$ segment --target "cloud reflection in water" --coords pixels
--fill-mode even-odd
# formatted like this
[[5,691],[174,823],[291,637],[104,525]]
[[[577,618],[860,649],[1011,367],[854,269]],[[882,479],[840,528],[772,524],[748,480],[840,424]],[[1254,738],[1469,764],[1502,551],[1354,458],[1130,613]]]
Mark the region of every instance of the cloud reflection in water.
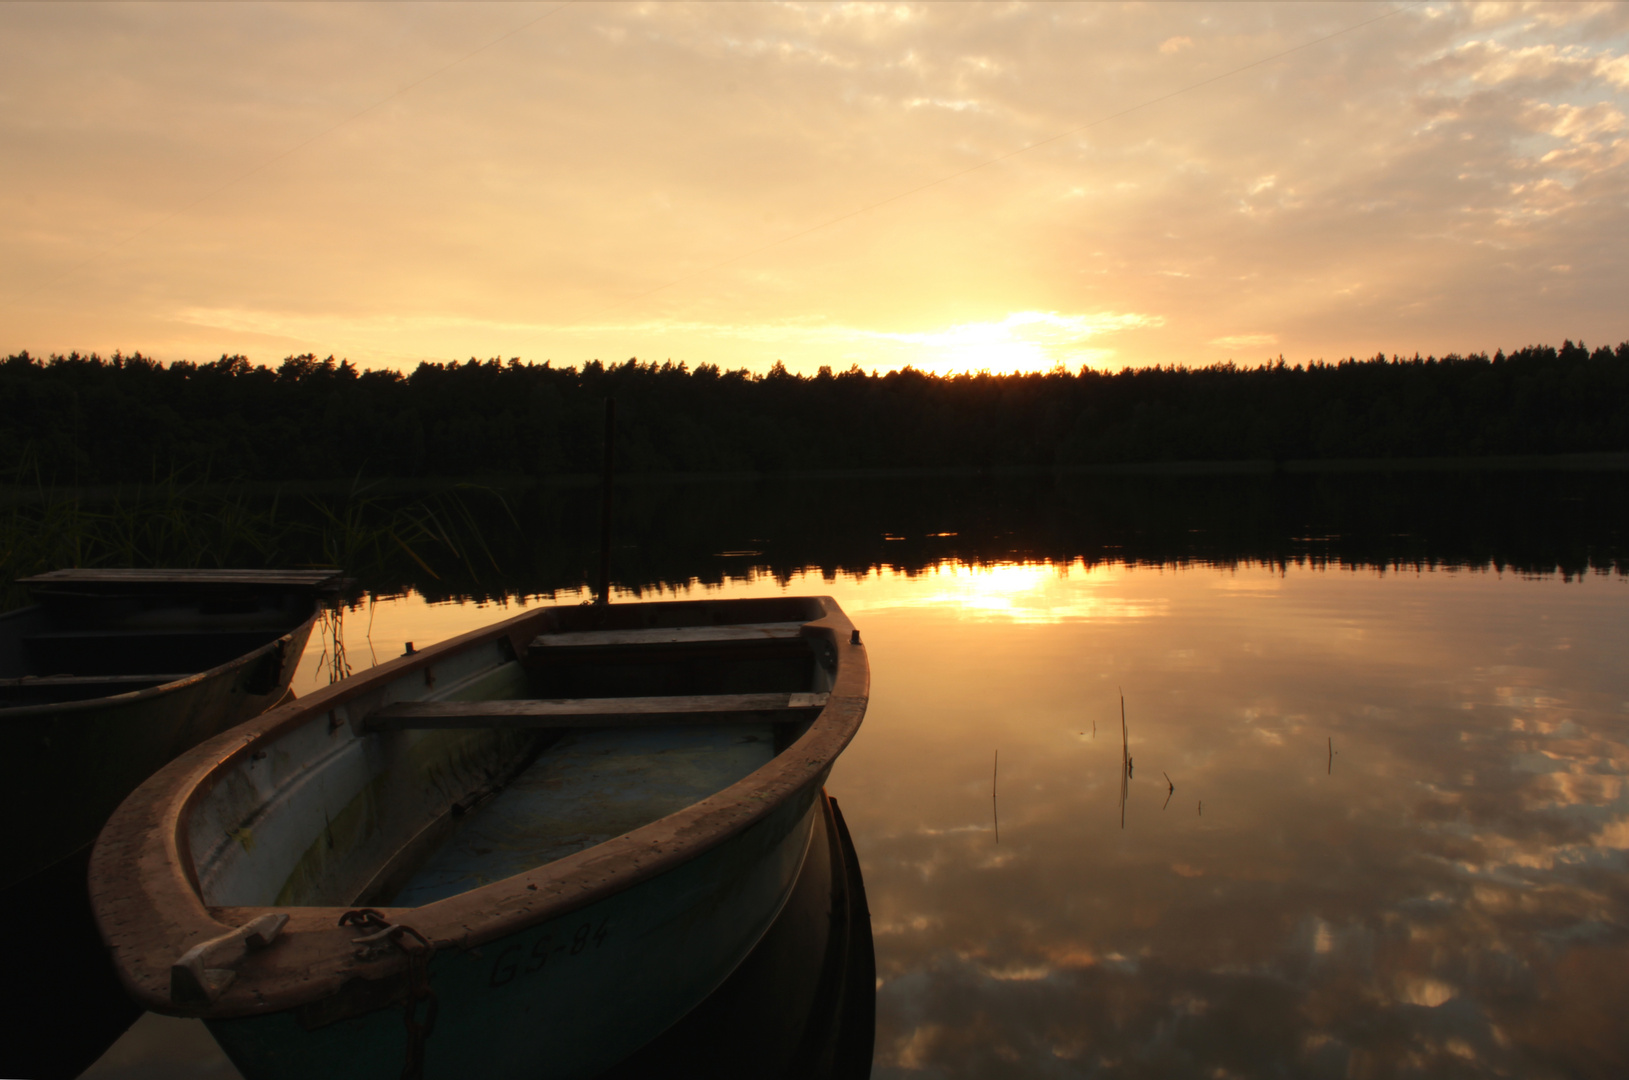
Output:
[[[873,663],[873,704],[864,729],[832,780],[856,832],[878,936],[878,1076],[1291,1075],[1303,1076],[1622,1075],[1629,1055],[1616,1004],[1629,999],[1629,802],[1624,799],[1629,682],[1620,652],[1629,624],[1622,577],[1534,581],[1469,572],[1382,576],[1335,571],[1006,567],[883,574],[827,585],[864,628]],[[1136,771],[1124,833],[1118,827],[1117,685],[1125,686]],[[989,760],[1000,748],[1002,845],[990,833]],[[817,581],[792,581],[788,591],[816,591]]]

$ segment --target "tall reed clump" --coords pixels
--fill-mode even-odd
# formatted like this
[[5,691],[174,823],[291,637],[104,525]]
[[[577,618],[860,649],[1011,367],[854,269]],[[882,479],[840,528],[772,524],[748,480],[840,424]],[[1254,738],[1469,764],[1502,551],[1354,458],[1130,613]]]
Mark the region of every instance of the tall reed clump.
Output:
[[214,494],[202,483],[189,483],[172,476],[131,495],[93,502],[77,494],[63,494],[39,488],[15,491],[0,516],[0,601],[8,608],[22,601],[26,591],[17,584],[19,578],[60,568],[102,566],[203,567],[285,565],[292,551],[290,524],[279,521],[276,498],[263,508],[252,505],[238,489]]
[[358,481],[337,506],[315,500],[308,501],[318,520],[311,528],[319,540],[322,564],[342,567],[355,574],[382,574],[406,559],[433,578],[442,578],[431,561],[449,563],[479,579],[481,568],[501,569],[484,536],[484,529],[465,496],[476,492],[498,499],[502,520],[514,528],[519,528],[506,502],[492,490],[468,484],[427,495],[404,504],[389,502],[372,494]]
[[250,568],[340,567],[366,587],[392,590],[423,574],[439,579],[444,572],[457,571],[478,578],[483,567],[498,568],[467,498],[475,489],[457,489],[416,498],[386,500],[358,482],[337,499],[290,499],[279,494],[255,495],[239,484],[216,485],[171,474],[133,492],[96,500],[34,486],[15,485],[0,514],[0,610],[26,603],[26,588],[18,580],[54,569],[83,567]]

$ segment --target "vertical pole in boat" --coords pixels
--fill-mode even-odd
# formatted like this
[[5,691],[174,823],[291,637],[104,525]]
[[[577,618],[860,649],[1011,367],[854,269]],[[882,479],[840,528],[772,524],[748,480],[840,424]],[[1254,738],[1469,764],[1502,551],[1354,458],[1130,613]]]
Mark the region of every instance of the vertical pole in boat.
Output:
[[612,495],[614,464],[614,398],[606,397],[605,403],[603,453],[600,562],[598,605],[609,604],[612,516]]

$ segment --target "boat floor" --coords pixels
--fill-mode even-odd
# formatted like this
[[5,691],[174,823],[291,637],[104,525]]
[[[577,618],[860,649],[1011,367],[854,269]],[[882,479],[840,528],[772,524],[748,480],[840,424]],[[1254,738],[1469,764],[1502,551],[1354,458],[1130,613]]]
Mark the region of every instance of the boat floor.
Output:
[[775,740],[772,725],[768,724],[625,729],[569,733],[548,747],[524,772],[483,805],[462,819],[454,832],[385,904],[400,907],[424,905],[520,873],[631,831],[684,808],[736,782],[774,758]]

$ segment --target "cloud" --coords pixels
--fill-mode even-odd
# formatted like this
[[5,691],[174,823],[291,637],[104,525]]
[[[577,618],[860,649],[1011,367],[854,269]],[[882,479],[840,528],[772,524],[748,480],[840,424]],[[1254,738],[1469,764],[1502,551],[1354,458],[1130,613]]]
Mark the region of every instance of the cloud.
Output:
[[[1292,358],[1499,348],[1560,336],[1618,341],[1629,231],[1629,14],[1622,5],[1423,7],[1374,22],[1350,7],[1028,5],[568,5],[538,22],[532,9],[478,5],[0,7],[0,348],[139,348],[168,358],[299,347],[391,362],[493,351],[568,359],[651,354],[730,366],[937,363],[1201,363],[1248,325],[1274,326],[1274,345]],[[1013,323],[1021,312],[1137,318],[1122,324]]]
[[1455,56],[1469,66],[1471,78],[1477,83],[1485,85],[1555,81],[1576,82],[1601,81],[1623,88],[1629,78],[1629,65],[1621,52],[1614,53],[1576,45],[1560,45],[1552,43],[1513,48],[1492,40],[1467,41],[1455,50]]
[[1221,337],[1210,340],[1207,344],[1228,348],[1241,348],[1273,345],[1277,343],[1277,335],[1269,333],[1256,333]]

